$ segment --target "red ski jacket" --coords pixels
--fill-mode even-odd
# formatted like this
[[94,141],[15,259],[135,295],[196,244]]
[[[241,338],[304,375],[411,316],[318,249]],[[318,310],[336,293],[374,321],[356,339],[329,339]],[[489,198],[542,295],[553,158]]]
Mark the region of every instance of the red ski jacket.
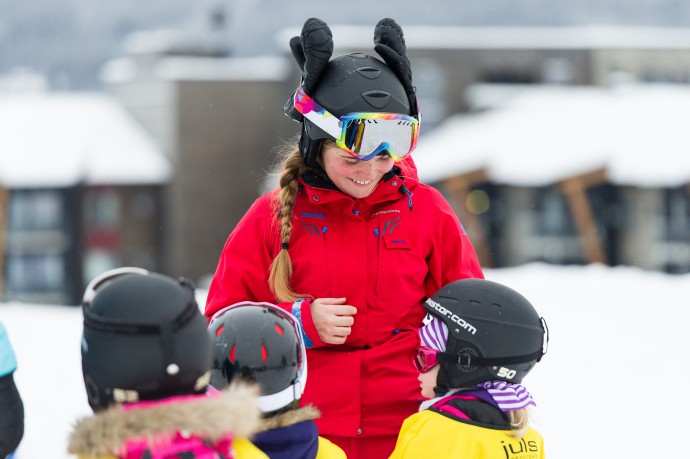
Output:
[[[343,345],[328,345],[321,341],[312,321],[308,300],[301,303],[301,317],[306,334],[314,345],[308,350],[308,380],[302,404],[312,403],[323,415],[317,422],[320,433],[327,435],[350,436],[397,435],[404,419],[417,411],[420,398],[418,375],[409,362],[409,355],[418,343],[417,333],[425,314],[421,303],[448,282],[462,278],[483,276],[473,247],[451,207],[436,189],[418,182],[412,161],[405,160],[409,175],[403,179],[398,167],[385,176],[370,196],[357,200],[334,188],[332,184],[308,178],[303,178],[294,208],[293,227],[289,248],[294,270],[292,284],[294,291],[316,298],[346,297],[346,303],[357,308],[351,334]],[[209,290],[205,313],[207,317],[227,305],[246,300],[277,303],[268,286],[269,266],[281,248],[274,191],[257,199],[230,235],[221,254],[217,269]],[[293,303],[281,303],[281,307],[291,312]]]

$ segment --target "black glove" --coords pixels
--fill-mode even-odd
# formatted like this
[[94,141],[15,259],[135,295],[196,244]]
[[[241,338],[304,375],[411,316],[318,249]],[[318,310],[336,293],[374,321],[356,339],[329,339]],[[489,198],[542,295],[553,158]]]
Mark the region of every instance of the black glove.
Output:
[[412,74],[409,60],[406,55],[406,46],[402,29],[392,18],[384,18],[377,23],[374,34],[375,51],[380,55],[402,83],[408,97],[413,113],[417,113],[416,94],[416,89],[412,84]]
[[[323,70],[328,63],[333,52],[333,43],[331,30],[325,22],[317,18],[310,18],[305,22],[300,37],[294,36],[289,43],[294,58],[302,71],[302,79],[301,83],[306,93],[310,96]],[[284,110],[287,115],[294,119],[301,121],[303,116],[294,108],[292,98],[290,98],[285,105]]]

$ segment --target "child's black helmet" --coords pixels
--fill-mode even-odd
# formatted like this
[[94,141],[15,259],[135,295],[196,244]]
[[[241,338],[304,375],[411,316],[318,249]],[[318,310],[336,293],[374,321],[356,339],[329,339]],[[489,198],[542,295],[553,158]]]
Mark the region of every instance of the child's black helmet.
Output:
[[222,309],[214,314],[208,326],[208,332],[214,342],[211,381],[213,387],[220,390],[233,381],[245,379],[258,383],[261,388],[261,395],[258,400],[259,406],[263,412],[268,413],[294,406],[300,399],[303,393],[307,378],[306,348],[304,344],[299,322],[292,314],[272,304],[266,303],[241,302]]
[[96,411],[106,408],[113,402],[129,402],[160,399],[171,396],[205,392],[210,377],[211,345],[206,329],[206,323],[195,300],[193,287],[189,281],[183,279],[177,280],[138,268],[119,268],[104,273],[93,280],[86,289],[83,301],[84,326],[81,349],[83,373],[89,404]]
[[496,282],[480,279],[464,279],[448,283],[425,302],[424,307],[428,312],[442,320],[449,329],[445,352],[439,353],[437,357],[441,366],[438,377],[438,386],[447,389],[472,386],[490,380],[501,380],[511,383],[520,383],[546,351],[548,336],[546,324],[529,301],[516,291]]

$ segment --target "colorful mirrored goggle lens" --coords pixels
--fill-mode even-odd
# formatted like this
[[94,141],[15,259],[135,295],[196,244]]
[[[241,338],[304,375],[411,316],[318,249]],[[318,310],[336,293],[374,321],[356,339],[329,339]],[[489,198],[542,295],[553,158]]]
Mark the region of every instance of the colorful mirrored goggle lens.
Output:
[[416,370],[422,373],[426,373],[439,363],[437,359],[437,350],[422,346],[415,349],[410,356],[410,363]]
[[360,160],[368,160],[385,151],[396,162],[401,160],[415,149],[419,133],[419,119],[408,115],[387,113],[355,113],[347,114],[339,118],[329,112],[306,94],[300,85],[294,96],[294,107],[310,121],[323,130],[335,140],[337,146]]

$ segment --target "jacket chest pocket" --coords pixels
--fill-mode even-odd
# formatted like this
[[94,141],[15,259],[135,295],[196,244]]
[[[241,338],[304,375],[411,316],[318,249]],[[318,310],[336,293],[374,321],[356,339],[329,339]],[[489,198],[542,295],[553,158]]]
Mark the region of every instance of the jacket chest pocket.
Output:
[[403,305],[417,304],[425,294],[424,283],[428,270],[424,256],[421,252],[409,228],[404,224],[395,225],[395,221],[386,226],[386,222],[379,225],[379,253],[376,294],[377,298],[376,305],[380,307],[395,321],[390,325],[397,326],[399,320],[411,312]]
[[383,248],[386,250],[411,250],[411,244],[408,237],[404,235],[401,234],[397,235],[383,235]]

